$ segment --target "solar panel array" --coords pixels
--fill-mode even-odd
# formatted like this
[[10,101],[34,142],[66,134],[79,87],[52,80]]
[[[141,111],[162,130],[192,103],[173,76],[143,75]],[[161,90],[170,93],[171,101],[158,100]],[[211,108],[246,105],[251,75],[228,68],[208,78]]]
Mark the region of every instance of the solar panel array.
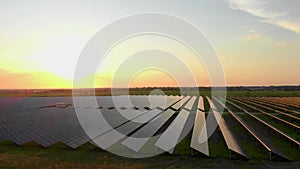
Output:
[[[220,101],[225,98],[212,97],[182,96],[102,96],[96,98],[98,105],[94,107],[90,105],[90,101],[94,97],[77,97],[81,100],[80,104],[75,105],[77,110],[84,112],[87,115],[98,110],[108,122],[111,128],[105,128],[101,126],[95,118],[87,118],[85,122],[80,122],[75,111],[72,97],[0,97],[0,141],[10,140],[19,145],[34,141],[43,146],[47,147],[59,142],[63,143],[72,148],[76,148],[88,142],[96,143],[103,148],[109,148],[117,143],[134,151],[139,152],[149,141],[151,137],[158,135],[153,144],[158,148],[169,153],[173,153],[174,149],[179,142],[183,139],[185,135],[191,131],[191,143],[190,145],[192,152],[196,151],[208,156],[210,155],[208,140],[209,134],[206,116],[211,112],[215,121],[219,121],[218,125],[227,147],[230,157],[237,155],[242,158],[248,158],[247,154],[239,142],[235,133],[231,131],[227,121],[223,118],[219,111],[220,108],[225,108],[227,113],[243,127],[269,154],[269,159],[273,159],[278,156],[282,159],[289,160],[287,156],[279,150],[266,138],[258,131],[237,114]],[[299,132],[299,118],[298,103],[290,101],[285,104],[281,104],[282,100],[277,100],[273,101],[265,98],[229,98],[228,104],[248,115],[263,125],[275,132],[290,143],[298,150],[300,146],[298,138],[294,138],[265,121],[259,117],[249,112],[249,109],[256,112],[269,117]],[[60,108],[55,105],[58,103],[66,103],[67,108]],[[205,111],[205,99],[211,110]],[[90,127],[84,130],[81,126],[85,124]]]

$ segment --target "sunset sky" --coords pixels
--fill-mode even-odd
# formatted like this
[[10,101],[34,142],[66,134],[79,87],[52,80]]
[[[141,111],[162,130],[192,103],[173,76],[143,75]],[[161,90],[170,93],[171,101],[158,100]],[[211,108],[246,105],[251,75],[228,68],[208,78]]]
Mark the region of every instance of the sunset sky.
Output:
[[[78,1],[74,0],[56,1],[45,0],[41,1],[32,1],[2,0],[0,7],[0,74],[1,80],[0,89],[39,88],[71,88],[73,75],[77,59],[86,43],[98,30],[115,20],[130,15],[145,12],[158,12],[177,16],[186,20],[194,25],[202,31],[215,47],[223,66],[226,77],[227,86],[256,85],[300,85],[300,5],[300,1],[296,0],[210,0],[180,1],[176,0],[156,1],[149,0],[141,1],[126,1],[120,0],[100,1],[96,0]],[[184,60],[193,72],[199,86],[206,86],[210,85],[207,73],[201,63],[195,62],[191,52],[170,39],[153,36],[131,38],[121,44],[109,53],[96,78],[95,87],[109,87],[116,68],[121,60],[129,56],[130,52],[126,50],[128,46],[145,47],[148,43],[149,47],[157,46],[174,52],[181,53],[180,60]],[[131,87],[155,86],[176,86],[176,81],[169,75],[163,72],[155,70],[147,70],[138,74],[132,78]],[[178,74],[184,79],[185,75],[180,73],[180,69],[173,74]],[[117,87],[125,85],[121,80]],[[173,61],[163,61],[171,65]],[[185,85],[190,86],[188,80]],[[142,41],[144,46],[139,45]],[[127,72],[123,72],[125,77]]]

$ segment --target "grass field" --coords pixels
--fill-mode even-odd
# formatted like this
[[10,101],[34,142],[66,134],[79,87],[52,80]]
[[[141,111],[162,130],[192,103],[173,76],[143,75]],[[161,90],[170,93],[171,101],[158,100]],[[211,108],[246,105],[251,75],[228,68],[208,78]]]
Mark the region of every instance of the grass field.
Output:
[[62,144],[57,144],[47,148],[43,148],[36,144],[32,143],[22,146],[18,146],[8,140],[4,142],[0,143],[0,168],[170,168],[168,169],[177,168],[204,168],[202,169],[211,168],[223,168],[235,168],[248,169],[255,168],[260,169],[273,168],[284,169],[299,168],[299,162],[275,162],[262,159],[256,159],[247,161],[241,160],[233,160],[226,158],[205,158],[197,156],[192,157],[182,154],[173,155],[165,154],[149,158],[141,159],[130,159],[117,156],[101,150],[90,144],[87,144],[79,148],[74,150],[67,147]]

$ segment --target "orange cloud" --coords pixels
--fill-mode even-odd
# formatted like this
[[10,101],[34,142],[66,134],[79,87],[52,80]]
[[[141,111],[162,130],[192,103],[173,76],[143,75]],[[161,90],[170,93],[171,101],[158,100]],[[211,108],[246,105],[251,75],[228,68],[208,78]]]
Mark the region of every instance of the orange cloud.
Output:
[[246,40],[250,40],[261,39],[263,38],[263,36],[259,34],[251,34],[249,35],[248,35],[244,37]]
[[300,34],[300,23],[288,21],[279,21],[275,24],[277,25],[284,28],[294,32]]

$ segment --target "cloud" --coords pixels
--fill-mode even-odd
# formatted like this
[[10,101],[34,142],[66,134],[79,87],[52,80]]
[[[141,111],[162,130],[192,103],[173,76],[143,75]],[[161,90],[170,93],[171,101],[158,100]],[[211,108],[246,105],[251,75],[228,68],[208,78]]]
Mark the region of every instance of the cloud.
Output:
[[283,28],[291,30],[299,34],[300,34],[300,23],[293,22],[287,21],[278,21],[276,24],[279,26],[283,27]]
[[278,47],[285,47],[289,45],[287,42],[282,41],[274,42],[267,37],[260,34],[249,34],[250,35],[246,35],[244,38],[244,39],[249,41],[254,40],[263,40],[266,45],[267,45]]
[[263,7],[267,4],[263,1],[253,0],[226,0],[229,4],[232,9],[237,9],[243,11],[244,11],[258,17],[265,18],[269,19],[279,17],[284,15],[284,13],[280,13],[269,11],[268,11]]
[[263,36],[259,34],[249,34],[251,35],[246,35],[245,38],[246,40],[250,40],[261,39],[263,38]]
[[288,5],[284,4],[284,5],[278,1],[274,0],[275,1],[263,0],[226,0],[232,9],[239,10],[246,12],[254,16],[261,18],[260,22],[263,22],[275,25],[290,31],[292,31],[298,34],[300,34],[300,22],[299,18],[295,18],[295,16],[299,16],[300,15],[295,15],[295,10],[297,10],[298,9],[293,6],[297,5],[299,6],[300,4],[297,4],[297,2],[294,2]]

